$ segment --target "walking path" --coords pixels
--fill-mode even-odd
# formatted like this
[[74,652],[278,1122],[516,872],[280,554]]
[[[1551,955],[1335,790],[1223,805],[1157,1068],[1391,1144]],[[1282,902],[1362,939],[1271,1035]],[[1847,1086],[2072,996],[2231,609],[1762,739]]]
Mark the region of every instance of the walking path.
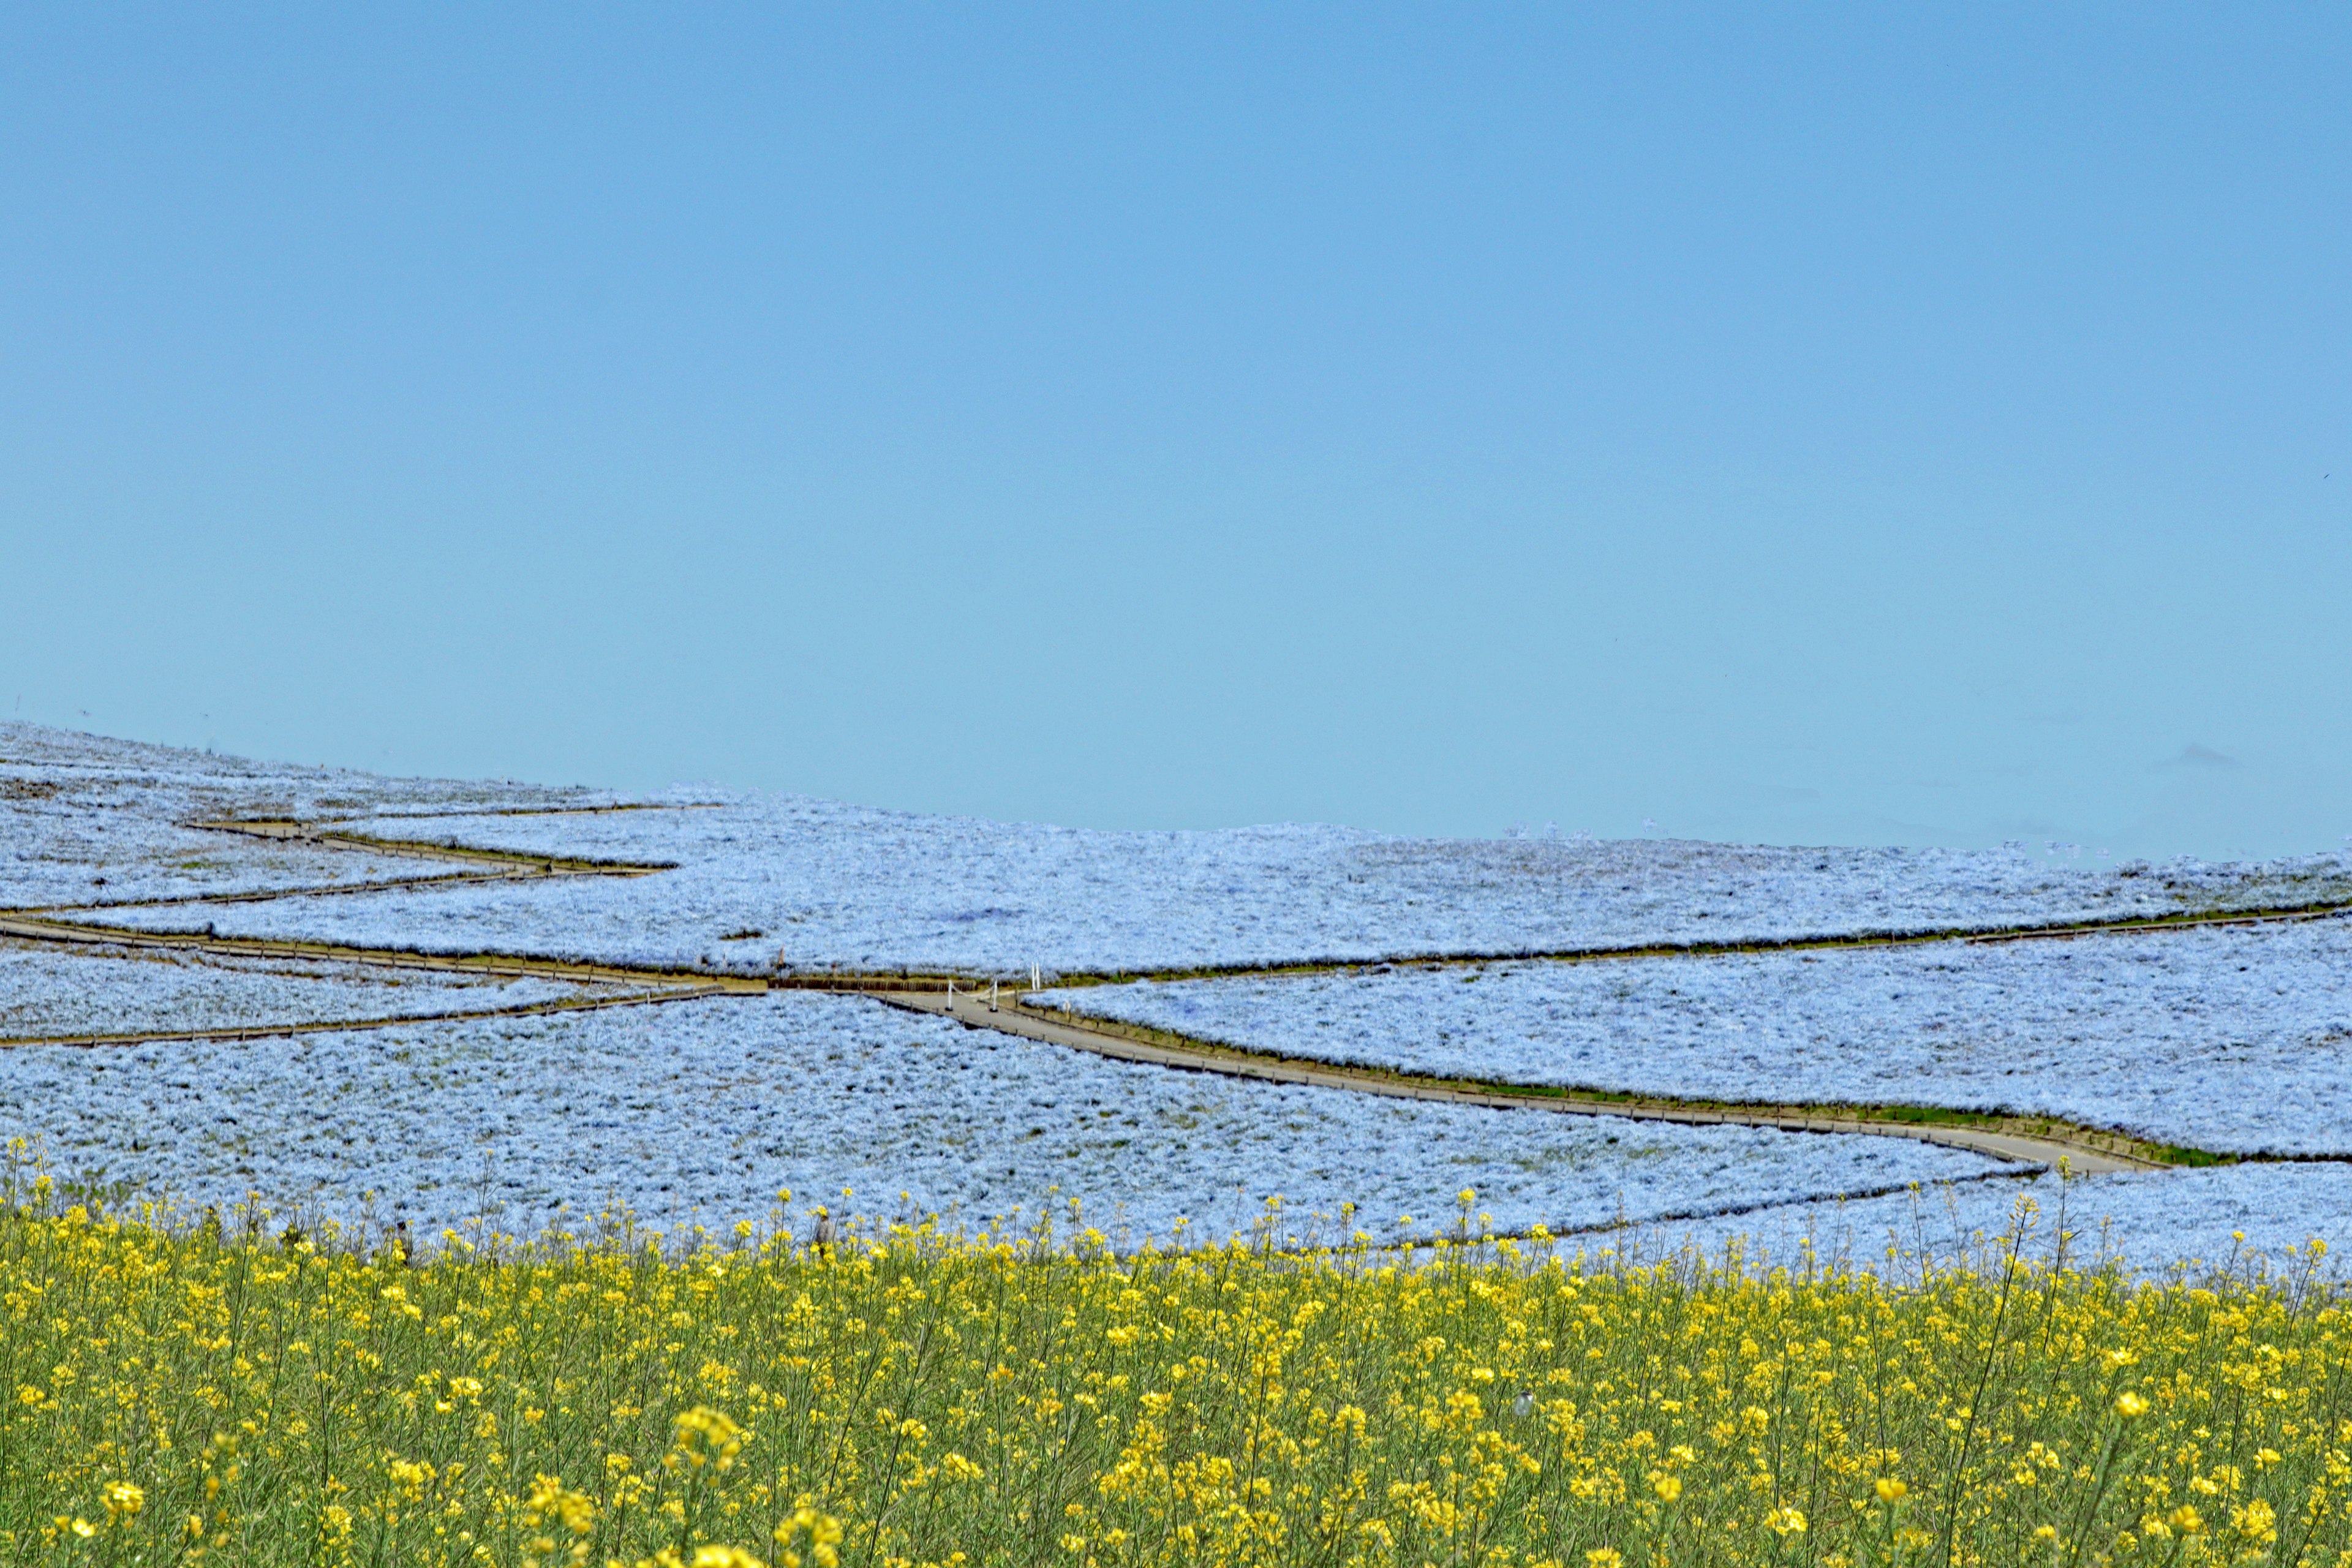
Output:
[[173,949],[226,956],[361,963],[387,967],[515,978],[527,977],[591,984],[616,984],[645,986],[693,986],[702,994],[763,994],[774,987],[762,978],[509,955],[499,953],[435,954],[288,939],[229,937],[200,933],[154,932],[49,918],[44,914],[0,913],[0,936],[85,945]]
[[1906,1121],[1895,1109],[1738,1105],[1569,1092],[1531,1086],[1474,1083],[1317,1062],[1235,1048],[1150,1028],[1047,1011],[1003,992],[996,1005],[950,975],[800,974],[760,978],[494,954],[438,955],[294,941],[134,931],[22,915],[0,915],[0,936],[99,946],[142,946],[249,958],[349,963],[505,978],[529,978],[639,987],[618,996],[379,1020],[322,1021],[197,1031],[0,1040],[0,1045],[118,1045],[172,1039],[252,1038],[415,1023],[765,994],[786,989],[863,995],[894,1006],[953,1017],[957,1022],[1120,1059],[1239,1078],[1462,1104],[1704,1124],[1740,1124],[1821,1133],[1872,1133],[1932,1142],[2021,1163],[2054,1165],[2062,1157],[2084,1173],[2164,1168],[2168,1163],[2152,1144],[2053,1120],[1981,1117]]
[[1391,968],[1461,967],[1517,961],[1570,963],[1913,947],[1953,942],[1978,945],[2151,933],[2204,927],[2246,927],[2340,918],[2352,914],[2352,900],[2330,900],[2287,906],[2182,911],[2168,914],[2069,921],[2036,925],[1931,928],[1903,931],[1811,935],[1775,939],[1700,941],[1513,952],[1468,952],[1379,959],[1248,965],[1211,965],[1063,976],[1063,985],[1118,984],[1143,981],[1171,983],[1208,979],[1321,974]]
[[226,1026],[205,1029],[124,1032],[61,1036],[0,1037],[0,1048],[37,1047],[106,1047],[175,1042],[235,1042],[323,1033],[373,1030],[404,1026],[518,1017],[693,1000],[721,994],[714,987],[681,987],[654,992],[629,992],[608,995],[562,998],[491,1008],[259,1025]]
[[[1001,993],[993,1005],[960,975],[845,972],[741,975],[488,952],[433,954],[308,941],[141,931],[99,923],[109,908],[220,903],[573,877],[643,877],[674,867],[508,852],[338,831],[334,824],[269,818],[207,820],[190,826],[320,847],[458,862],[467,869],[434,876],[142,900],[0,910],[0,937],[90,945],[171,948],[221,955],[345,963],[630,988],[620,994],[499,1008],[375,1019],[311,1021],[219,1029],[0,1040],[0,1045],[124,1045],[168,1040],[235,1039],[808,990],[864,994],[888,1005],[1118,1059],[1253,1079],[1454,1103],[1701,1124],[1739,1124],[1798,1131],[1911,1137],[2023,1164],[2067,1163],[2077,1172],[2155,1171],[2196,1154],[2051,1119],[1979,1116],[1882,1106],[1737,1105],[1445,1079],[1250,1052],[1158,1030],[1039,1008]],[[2336,900],[2280,908],[2189,911],[2161,916],[1757,942],[1689,942],[1527,953],[1446,954],[1388,962],[1399,967],[1533,960],[1575,963],[1757,952],[2046,940],[2334,918],[2352,912],[2352,905]],[[1383,964],[1328,963],[1060,977],[1061,985],[1362,970]],[[563,814],[657,808],[615,805],[557,809]]]
[[[2284,905],[2063,921],[2032,925],[1958,926],[1871,933],[1832,933],[1776,939],[1696,941],[1555,950],[1445,952],[1381,960],[1320,961],[1297,963],[1209,965],[1063,975],[1057,984],[1079,985],[1337,973],[1381,967],[1461,966],[1519,961],[1568,963],[1906,947],[1956,942],[1973,945],[2156,932],[2196,927],[2242,927],[2352,916],[2352,900],[2338,899]],[[672,863],[606,861],[499,850],[338,831],[333,821],[311,822],[286,818],[230,818],[192,822],[189,827],[335,849],[455,861],[478,869],[411,879],[386,879],[261,890],[0,909],[0,916],[101,914],[108,909],[270,901],[284,899],[582,876],[635,878],[677,868]],[[894,979],[887,971],[780,976],[778,984],[831,989],[874,989]],[[637,810],[713,809],[702,804],[670,805],[623,804],[599,806],[514,809],[487,815],[595,815]]]
[[405,840],[336,831],[332,824],[274,818],[232,818],[194,822],[190,827],[282,842],[292,841],[341,849],[448,860],[541,875],[641,876],[676,868],[674,864],[598,861],[567,857],[537,856],[416,840]]
[[2053,1121],[1986,1118],[1980,1122],[1908,1121],[1864,1113],[1844,1114],[1800,1106],[1735,1106],[1629,1097],[1601,1097],[1503,1085],[1483,1085],[1302,1060],[1229,1048],[1170,1034],[1043,1011],[1010,998],[992,1004],[986,993],[877,990],[870,994],[889,1005],[950,1017],[970,1027],[985,1028],[1118,1059],[1253,1079],[1460,1104],[1696,1124],[1737,1124],[1817,1133],[1858,1133],[1908,1138],[1958,1148],[2023,1164],[2055,1165],[2063,1159],[2078,1173],[2149,1171],[2167,1168],[2147,1145],[2128,1138]]

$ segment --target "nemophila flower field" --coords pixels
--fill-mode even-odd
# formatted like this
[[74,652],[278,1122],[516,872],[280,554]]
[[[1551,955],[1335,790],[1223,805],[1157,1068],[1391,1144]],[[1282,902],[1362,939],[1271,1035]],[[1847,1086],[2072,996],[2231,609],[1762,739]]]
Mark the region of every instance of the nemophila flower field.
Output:
[[2028,1196],[2054,1215],[2063,1201],[2072,1237],[2068,1255],[2087,1267],[2112,1267],[2135,1278],[2164,1279],[2243,1268],[2288,1268],[2312,1238],[2352,1237],[2352,1164],[2336,1161],[2241,1163],[2200,1169],[2088,1176],[2047,1171],[2021,1182],[1947,1183],[1887,1195],[1807,1201],[1687,1221],[1629,1226],[1620,1245],[1645,1253],[1737,1248],[1752,1260],[1781,1266],[1811,1256],[1832,1267],[1860,1267],[1882,1256],[1888,1246],[1954,1265],[2000,1229],[2020,1195]]
[[194,825],[225,816],[316,816],[362,811],[541,808],[598,804],[610,795],[499,783],[398,779],[348,770],[278,764],[0,721],[0,904],[15,907],[214,896],[419,876],[415,859],[226,836]]
[[[657,808],[582,816],[583,808],[617,804],[611,793],[488,782],[408,780],[245,761],[0,723],[0,903],[93,900],[117,904],[104,918],[137,929],[305,938],[443,952],[484,951],[730,970],[924,967],[1009,976],[1030,971],[1122,972],[1456,953],[1509,954],[1654,942],[1714,942],[2119,918],[2352,896],[2352,865],[2333,855],[2256,865],[2117,865],[2055,858],[2021,845],[1984,852],[1566,838],[1414,839],[1311,823],[1198,832],[1108,832],[887,811],[819,799],[694,786],[634,803]],[[657,877],[303,898],[207,908],[131,906],[125,900],[415,876],[418,863],[196,832],[190,822],[224,816],[294,816],[373,837],[674,867]]]
[[2042,1262],[2031,1215],[1961,1269],[1889,1254],[1874,1275],[1815,1268],[1757,1275],[1735,1258],[1652,1264],[1497,1241],[1423,1249],[1114,1255],[1095,1237],[944,1236],[904,1227],[797,1250],[749,1226],[680,1256],[630,1243],[369,1256],[257,1224],[174,1235],[67,1209],[37,1184],[1,1209],[0,1550],[21,1562],[364,1563],[1501,1564],[2336,1563],[2352,1550],[2352,1314],[2313,1279],[2316,1249],[2289,1277],[2137,1284]]
[[0,1051],[0,1127],[36,1138],[56,1172],[82,1187],[226,1208],[258,1192],[273,1207],[408,1224],[425,1235],[478,1219],[518,1235],[619,1205],[667,1230],[763,1218],[778,1188],[855,1193],[854,1212],[893,1218],[942,1212],[976,1226],[999,1215],[1080,1209],[1125,1247],[1184,1231],[1214,1243],[1248,1227],[1268,1196],[1283,1196],[1303,1221],[1353,1201],[1383,1240],[1433,1234],[1460,1186],[1477,1186],[1503,1227],[1601,1226],[1958,1179],[2013,1180],[2019,1169],[1976,1154],[1897,1138],[1822,1136],[1734,1126],[1692,1127],[1394,1100],[1341,1089],[1272,1085],[1118,1062],[845,997],[778,994],[704,1003],[233,1041],[154,1043],[107,1050],[44,1047]]
[[[72,918],[190,932],[187,952],[61,944],[84,934],[19,918],[0,954],[0,1022],[26,1036],[278,1023],[299,1035],[0,1052],[0,1133],[35,1140],[57,1163],[0,1182],[0,1556],[100,1563],[870,1564],[1388,1564],[2352,1563],[2352,1415],[2342,1397],[2352,1326],[2317,1236],[2352,1230],[2352,1162],[2258,1163],[2077,1180],[1910,1139],[1666,1123],[1384,1096],[1361,1074],[1290,1085],[1097,1056],[855,997],[730,983],[655,1006],[362,1026],[387,1016],[562,998],[563,979],[419,978],[415,954],[520,953],[804,977],[807,970],[1112,971],[1801,936],[2294,905],[2352,893],[2340,861],[2084,869],[2025,855],[1545,841],[1414,841],[1308,826],[1206,834],[1087,834],[702,791],[619,812],[608,795],[283,768],[0,726],[0,907],[82,903]],[[2011,949],[1711,956],[1083,989],[1080,1002],[1295,1056],[1691,1096],[2035,1107],[2240,1150],[2341,1152],[2342,923]],[[206,820],[275,815],[542,856],[676,864],[628,880],[471,858],[463,886],[352,890],[458,862],[210,831]],[[262,955],[238,931],[310,943]]]
[[[521,851],[676,865],[659,876],[370,896],[295,899],[210,910],[221,931],[447,952],[490,951],[736,970],[924,967],[1011,977],[1031,970],[1106,973],[1455,954],[1512,954],[1645,943],[1774,941],[1838,933],[1990,928],[2352,895],[2352,868],[2335,857],[2263,867],[2180,865],[2133,874],[2052,866],[2024,852],[1791,848],[1703,843],[1401,839],[1327,826],[1286,825],[1205,833],[1109,833],[897,814],[792,797],[728,800],[721,807],[572,817],[492,815],[362,820],[357,829]],[[107,917],[140,930],[187,930],[187,910],[134,908]]]
[[276,1024],[377,1018],[488,1010],[591,995],[583,987],[547,980],[399,970],[379,966],[253,958],[155,950],[68,947],[0,940],[0,1039],[254,1027]]
[[2339,916],[2297,923],[2179,930],[2046,941],[1570,963],[1541,961],[1074,987],[1042,994],[1037,1002],[1273,1053],[1483,1081],[1544,1084],[1739,1101],[1895,1104],[2060,1116],[2218,1153],[2352,1154],[2352,920]]
[[[1812,849],[1686,842],[1401,838],[1328,825],[1286,824],[1208,832],[1108,832],[888,812],[819,800],[697,790],[681,795],[698,808],[573,818],[481,815],[360,820],[358,832],[675,866],[675,871],[640,880],[554,884],[505,898],[462,890],[404,913],[381,900],[238,910],[236,929],[269,933],[302,923],[357,942],[398,924],[426,942],[758,968],[781,953],[787,965],[921,966],[1003,974],[1045,969],[1105,972],[1444,952],[1515,952],[1649,942],[1726,941],[2165,912],[2212,898],[2266,897],[2244,868],[2170,868],[2170,875],[2053,866],[2032,855],[1888,849]],[[725,935],[749,926],[774,940],[733,945]]]

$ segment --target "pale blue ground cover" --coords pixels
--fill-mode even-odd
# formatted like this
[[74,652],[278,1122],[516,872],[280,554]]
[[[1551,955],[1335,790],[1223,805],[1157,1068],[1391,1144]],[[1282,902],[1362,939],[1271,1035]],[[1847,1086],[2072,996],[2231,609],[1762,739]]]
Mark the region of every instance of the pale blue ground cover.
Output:
[[[1197,833],[1114,833],[892,813],[811,799],[691,792],[672,809],[583,816],[361,816],[348,826],[363,834],[676,867],[655,876],[271,902],[203,911],[224,931],[447,952],[491,951],[736,971],[921,968],[1025,978],[1030,971],[1108,973],[1439,954],[1516,954],[1642,944],[1772,941],[1830,934],[1990,928],[2161,913],[2213,903],[2300,900],[2319,886],[2352,896],[2352,875],[2332,858],[2262,866],[2071,868],[2011,851],[1790,848],[1677,841],[1407,840],[1332,826],[1288,825]],[[191,912],[159,909],[109,917],[147,929],[186,930]]]
[[[1749,1268],[1861,1267],[1897,1279],[1916,1278],[1920,1266],[1983,1258],[2015,1234],[2022,1255],[2045,1262],[2060,1258],[2059,1232],[2067,1232],[2063,1260],[2090,1268],[2110,1262],[2137,1275],[2207,1277],[2220,1271],[2294,1273],[2314,1263],[2310,1242],[2324,1242],[2318,1272],[2340,1279],[2352,1237],[2352,1164],[2292,1162],[2074,1179],[2063,1192],[2054,1173],[2021,1183],[1964,1183],[1869,1198],[1790,1205],[1743,1215],[1630,1229],[1579,1238],[1570,1247],[1654,1259],[1676,1252],[1720,1258],[1735,1248]],[[2014,1232],[2021,1197],[2033,1205],[2023,1232]]]
[[[1568,1229],[1728,1211],[1706,1234],[1782,1237],[1816,1216],[1769,1206],[1944,1178],[1966,1216],[2002,1212],[2016,1184],[1979,1158],[1915,1143],[1433,1107],[1135,1068],[818,997],[204,1046],[0,1054],[0,1131],[37,1137],[64,1173],[213,1205],[245,1196],[437,1228],[482,1212],[510,1231],[619,1203],[664,1226],[762,1218],[776,1189],[882,1197],[867,1213],[947,1209],[971,1220],[1076,1196],[1087,1220],[1140,1235],[1244,1229],[1278,1193],[1296,1216],[1356,1202],[1375,1234],[1423,1233],[1465,1185],[1499,1226]],[[2191,907],[2290,902],[2341,884],[2336,861],[2080,871],[2016,854],[1779,849],[1674,842],[1427,841],[1296,826],[1213,834],[1099,834],[704,792],[666,803],[719,807],[543,817],[497,814],[610,803],[610,795],[272,767],[13,726],[0,732],[0,905],[97,896],[180,897],[431,871],[414,860],[226,839],[185,826],[217,813],[336,816],[382,835],[678,865],[656,878],[110,910],[121,922],[459,951],[493,949],[738,969],[919,966],[993,973],[1683,942],[2096,918]],[[2345,1149],[2343,924],[2022,945],[1486,966],[1447,970],[1073,990],[1077,1004],[1303,1056],[1721,1098],[1895,1100],[2068,1113],[2211,1147]],[[259,965],[0,952],[0,1012],[19,1033],[367,1016],[484,996],[471,985]],[[2352,1229],[2343,1166],[2257,1167],[2092,1184],[2122,1246],[2146,1260],[2214,1256],[2232,1227],[2269,1247]],[[1876,1220],[1901,1205],[1866,1198],[1843,1212]]]
[[[581,804],[610,798],[592,792],[547,790],[503,783],[392,779],[345,770],[267,763],[12,723],[0,723],[0,909],[60,904],[121,904],[127,900],[231,894],[443,874],[453,868],[414,858],[274,842],[201,829],[193,824],[229,816],[319,816],[351,811]],[[183,926],[214,918],[201,909],[184,909],[177,919]]]
[[1075,988],[1042,993],[1035,1001],[1278,1054],[1447,1077],[1750,1102],[1883,1103],[2053,1115],[2219,1152],[2352,1153],[2352,919],[2195,929],[2052,941],[1571,963],[1536,962]]
[[367,965],[239,958],[149,949],[101,949],[0,940],[0,1038],[257,1027],[313,1021],[356,1020],[517,1006],[592,994],[587,988],[532,978],[500,978]]
[[566,1211],[578,1221],[616,1204],[659,1227],[762,1220],[780,1188],[839,1211],[886,1217],[950,1210],[964,1224],[1076,1203],[1087,1225],[1166,1240],[1180,1219],[1213,1239],[1247,1229],[1278,1195],[1297,1226],[1355,1202],[1360,1226],[1383,1238],[1433,1233],[1453,1220],[1463,1187],[1503,1227],[1584,1226],[2001,1172],[1996,1162],[1907,1140],[1821,1136],[1463,1108],[1248,1082],[1115,1062],[851,999],[781,993],[770,997],[213,1045],[172,1044],[96,1051],[30,1047],[0,1053],[0,1128],[36,1139],[58,1173],[223,1206],[257,1192],[273,1205],[355,1216],[364,1208],[427,1234],[484,1214],[508,1232],[532,1234]]

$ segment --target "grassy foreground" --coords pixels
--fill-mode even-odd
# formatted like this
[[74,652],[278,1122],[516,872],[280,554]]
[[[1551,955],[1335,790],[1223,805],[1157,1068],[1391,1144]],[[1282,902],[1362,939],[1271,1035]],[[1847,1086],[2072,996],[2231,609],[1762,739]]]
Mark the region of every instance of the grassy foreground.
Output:
[[356,1563],[1315,1563],[1564,1564],[1792,1563],[2346,1563],[2352,1486],[2346,1310],[2304,1280],[2156,1288],[2041,1267],[1997,1246],[1975,1270],[1916,1273],[1900,1286],[1861,1276],[1565,1262],[1509,1243],[1404,1256],[1344,1250],[1297,1258],[1247,1248],[1133,1258],[905,1231],[820,1252],[774,1243],[677,1259],[620,1246],[499,1259],[454,1247],[429,1262],[94,1219],[43,1189],[0,1211],[0,1552],[15,1562]]

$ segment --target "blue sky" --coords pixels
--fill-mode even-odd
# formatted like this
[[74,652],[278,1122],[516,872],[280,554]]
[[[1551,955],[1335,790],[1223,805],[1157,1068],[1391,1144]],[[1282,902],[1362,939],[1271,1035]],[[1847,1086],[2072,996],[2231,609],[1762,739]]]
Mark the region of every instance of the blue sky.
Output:
[[2352,827],[2346,597],[2352,567],[2352,17],[2342,7],[1201,7],[11,8],[0,36],[0,713],[272,757],[639,787],[700,778],[914,808],[1120,826],[1322,819],[1403,832],[1586,831],[1811,842],[2069,843],[2130,855],[2338,848]]

